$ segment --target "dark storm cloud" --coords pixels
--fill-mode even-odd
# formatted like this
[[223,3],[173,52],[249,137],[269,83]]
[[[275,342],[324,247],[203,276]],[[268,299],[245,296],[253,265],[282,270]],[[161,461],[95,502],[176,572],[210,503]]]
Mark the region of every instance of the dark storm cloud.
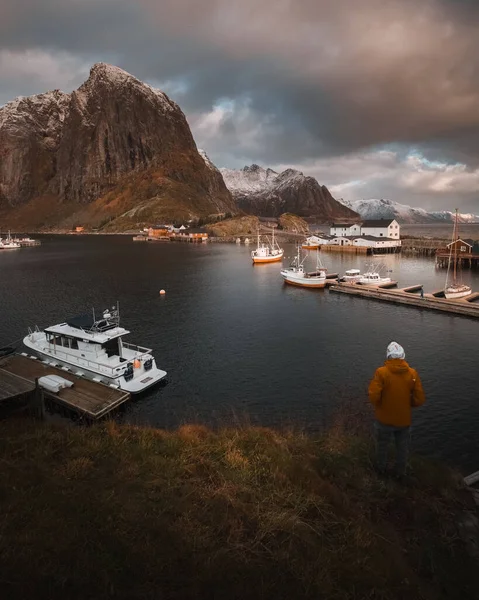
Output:
[[225,1],[221,0],[137,0],[2,0],[0,7],[0,103],[19,94],[38,92],[54,87],[73,88],[85,78],[90,63],[101,60],[118,64],[138,77],[163,86],[186,112],[197,138],[217,162],[235,164],[241,160],[275,163],[307,163],[315,158],[338,157],[367,148],[396,145],[405,157],[411,144],[438,160],[464,162],[473,170],[479,160],[479,147],[475,133],[479,128],[479,3],[471,0],[334,0],[262,0]]

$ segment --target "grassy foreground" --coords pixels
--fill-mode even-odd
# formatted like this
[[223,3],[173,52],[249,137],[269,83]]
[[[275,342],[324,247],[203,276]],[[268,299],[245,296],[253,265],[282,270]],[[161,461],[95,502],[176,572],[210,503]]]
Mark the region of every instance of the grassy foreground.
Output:
[[314,439],[298,432],[282,432],[250,427],[225,429],[213,432],[201,426],[185,426],[174,432],[107,423],[89,428],[67,428],[21,420],[0,423],[0,586],[3,598],[94,599],[100,598],[157,599],[235,598],[407,599],[477,598],[477,569],[457,531],[456,518],[466,505],[457,476],[446,468],[419,461],[414,464],[414,482],[407,486],[377,479],[371,468],[371,441],[344,433],[341,427],[333,427],[327,435]]

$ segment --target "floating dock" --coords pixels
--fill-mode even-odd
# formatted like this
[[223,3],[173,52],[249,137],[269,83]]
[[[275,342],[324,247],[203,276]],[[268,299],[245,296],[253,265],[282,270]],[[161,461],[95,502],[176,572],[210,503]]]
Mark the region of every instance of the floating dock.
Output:
[[82,378],[81,378],[66,370],[49,365],[37,359],[23,355],[13,355],[0,360],[0,401],[12,401],[24,395],[35,393],[35,379],[48,375],[56,375],[73,382],[73,386],[54,393],[42,390],[46,400],[78,415],[94,421],[100,419],[119,407],[130,399],[130,393]]
[[466,317],[479,318],[479,305],[472,304],[479,295],[475,294],[468,297],[456,300],[448,300],[444,298],[440,298],[436,295],[427,293],[422,298],[418,293],[422,288],[421,284],[398,289],[392,289],[386,286],[398,285],[395,281],[388,284],[384,284],[381,286],[364,285],[355,283],[339,283],[329,288],[331,292],[342,293],[391,303],[418,307],[423,309],[439,311]]

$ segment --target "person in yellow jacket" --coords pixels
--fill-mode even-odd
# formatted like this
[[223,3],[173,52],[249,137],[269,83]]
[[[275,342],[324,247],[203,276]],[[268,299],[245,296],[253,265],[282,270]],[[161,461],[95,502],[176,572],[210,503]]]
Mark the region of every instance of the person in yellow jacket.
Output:
[[392,436],[394,436],[396,451],[395,475],[401,479],[405,474],[409,450],[411,419],[412,421],[412,409],[421,405],[426,401],[421,381],[417,371],[409,366],[405,359],[404,349],[396,342],[391,342],[387,349],[387,359],[384,366],[378,368],[369,386],[369,398],[375,410],[377,443],[377,469],[380,474],[385,474],[387,465],[389,444]]

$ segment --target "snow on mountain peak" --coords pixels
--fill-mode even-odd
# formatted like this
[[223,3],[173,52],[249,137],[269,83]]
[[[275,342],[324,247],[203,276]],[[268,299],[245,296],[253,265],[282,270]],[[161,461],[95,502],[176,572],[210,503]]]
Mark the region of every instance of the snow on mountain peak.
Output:
[[[454,214],[448,211],[433,212],[429,212],[421,208],[416,208],[386,199],[373,199],[350,201],[341,199],[339,201],[359,214],[364,219],[381,219],[394,218],[401,223],[433,223],[439,221],[452,222]],[[459,221],[464,223],[471,222],[479,222],[479,216],[470,214],[459,214]]]

